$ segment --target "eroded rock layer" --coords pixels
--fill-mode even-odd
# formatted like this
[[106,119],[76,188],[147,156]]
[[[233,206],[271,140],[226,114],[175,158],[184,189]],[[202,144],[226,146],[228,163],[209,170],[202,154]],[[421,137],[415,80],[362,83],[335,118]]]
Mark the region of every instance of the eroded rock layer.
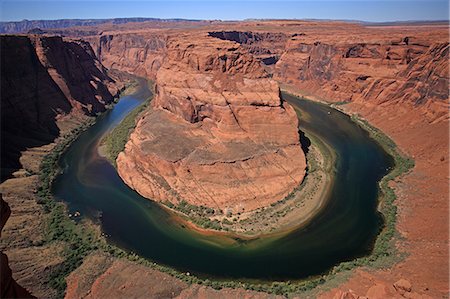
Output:
[[60,130],[56,120],[70,114],[89,115],[93,116],[106,110],[106,105],[111,103],[122,86],[111,78],[104,67],[97,59],[89,43],[79,40],[65,39],[55,36],[45,36],[29,35],[27,36],[0,36],[1,52],[1,130],[2,136],[1,149],[2,179],[9,176],[12,171],[20,168],[19,158],[20,152],[30,147],[34,147],[49,143],[59,136]]
[[127,144],[124,152],[120,154],[117,160],[119,174],[127,184],[144,196],[151,199],[176,203],[183,199],[192,204],[222,209],[228,208],[235,212],[254,209],[282,199],[301,183],[305,173],[305,156],[301,149],[297,128],[298,120],[293,108],[281,100],[277,83],[270,78],[258,61],[234,42],[216,39],[205,35],[195,35],[195,44],[192,36],[186,35],[170,40],[167,46],[167,56],[157,74],[156,93],[152,106],[138,123]]
[[105,33],[91,37],[85,37],[92,45],[96,53],[99,60],[109,69],[116,69],[134,74],[140,76],[154,79],[157,71],[161,65],[165,49],[166,37],[166,33],[162,33],[158,30],[153,29],[145,32],[139,31],[124,32],[114,33],[116,32]]
[[[12,271],[10,267],[7,255],[0,251],[0,292],[1,298],[35,298],[24,288],[17,283],[14,279],[12,275]],[[7,203],[3,199],[1,192],[0,194],[0,237],[4,226],[5,226],[6,222],[11,215],[11,211]]]
[[243,24],[239,29],[210,31],[210,35],[222,39],[237,41],[263,62],[277,81],[301,91],[304,95],[328,101],[343,102],[356,102],[368,107],[391,106],[398,108],[419,110],[431,122],[448,120],[448,26],[403,26],[381,27],[335,22],[316,22],[290,21],[288,22],[274,22],[257,24],[253,23]]

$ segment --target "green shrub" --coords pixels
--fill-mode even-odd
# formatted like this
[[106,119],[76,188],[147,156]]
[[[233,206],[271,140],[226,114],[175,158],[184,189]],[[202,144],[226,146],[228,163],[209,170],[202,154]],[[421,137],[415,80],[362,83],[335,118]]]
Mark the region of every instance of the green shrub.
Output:
[[131,133],[135,127],[139,117],[147,107],[150,102],[151,98],[149,98],[142,104],[137,107],[133,110],[110,132],[106,135],[101,142],[105,147],[106,151],[106,158],[116,167],[116,160],[119,153],[123,151]]

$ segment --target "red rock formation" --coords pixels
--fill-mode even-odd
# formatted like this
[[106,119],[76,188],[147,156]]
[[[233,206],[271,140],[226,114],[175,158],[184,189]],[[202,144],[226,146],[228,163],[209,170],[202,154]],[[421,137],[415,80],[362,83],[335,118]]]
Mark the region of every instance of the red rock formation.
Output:
[[156,30],[151,30],[144,32],[132,32],[106,33],[100,36],[86,37],[96,51],[96,55],[103,65],[110,69],[116,69],[130,73],[135,75],[154,79],[162,61],[165,50],[166,38],[166,34]]
[[[17,283],[12,276],[12,271],[8,263],[8,259],[7,255],[0,251],[0,298],[35,298],[24,288]],[[3,228],[11,213],[10,209],[8,205],[3,199],[0,192],[0,236]]]
[[379,105],[384,103],[397,104],[411,104],[417,107],[422,106],[425,113],[433,120],[443,116],[448,113],[445,104],[448,99],[448,42],[441,42],[431,43],[427,40],[408,37],[397,40],[362,41],[358,43],[331,42],[325,37],[323,42],[319,39],[314,42],[304,41],[305,37],[301,36],[291,39],[287,45],[286,49],[274,69],[274,75],[277,80],[294,85],[298,88],[308,93],[335,101],[352,101],[368,103],[370,105]]
[[[356,294],[370,294],[378,296],[392,295],[413,298],[421,296],[435,298],[448,296],[448,90],[448,24],[438,25],[391,26],[373,27],[337,22],[275,21],[268,22],[256,22],[211,23],[207,29],[195,29],[204,33],[225,31],[233,34],[224,34],[221,38],[235,40],[260,60],[274,56],[269,70],[280,83],[288,83],[298,91],[313,98],[332,101],[354,101],[348,105],[340,106],[349,112],[358,113],[388,134],[400,148],[415,159],[415,170],[395,184],[398,212],[398,229],[404,239],[398,242],[399,249],[408,255],[405,259],[388,269],[369,271],[365,269],[355,271],[349,280],[339,287],[342,291],[331,290],[319,298],[365,298]],[[73,34],[82,36],[93,44],[95,51],[108,66],[153,77],[157,67],[153,67],[154,56],[162,57],[166,48],[155,51],[145,50],[154,33],[141,23],[132,27],[123,25],[99,30],[86,29],[82,32],[74,29]],[[98,294],[111,294],[122,287],[120,278],[122,267],[108,277],[118,283],[117,287],[98,289]],[[202,110],[191,122],[182,121],[188,127],[184,131],[196,133],[200,130],[189,130],[194,125],[207,121]],[[167,136],[171,137],[172,124],[180,123],[173,113],[166,112],[168,116],[158,116],[166,124],[170,124]],[[104,36],[113,35],[113,41],[106,40],[98,51],[99,32]],[[161,35],[178,35],[185,30],[173,31],[157,31]],[[162,151],[176,152],[179,148],[170,143]],[[149,113],[140,126],[142,131],[146,121],[156,117]],[[132,296],[133,290],[127,288],[121,290],[125,296]],[[398,281],[400,277],[406,277],[412,286],[410,291],[407,283]],[[141,271],[134,277],[130,270],[128,280],[142,277]],[[211,293],[206,294],[199,291],[192,296],[202,295],[209,298]],[[182,112],[183,118],[192,115],[193,108],[189,113]],[[219,297],[227,293],[212,290]],[[129,148],[140,140],[134,139],[129,144]],[[171,109],[187,110],[174,105]],[[198,37],[190,37],[194,44]],[[164,115],[158,107],[158,114]],[[157,282],[160,275],[154,275]]]
[[170,40],[166,58],[157,75],[156,95],[152,107],[140,121],[132,134],[124,152],[120,154],[117,161],[119,174],[127,184],[144,196],[155,200],[177,202],[183,199],[193,204],[204,205],[219,209],[230,208],[234,211],[250,210],[265,206],[283,198],[301,182],[305,173],[305,158],[300,146],[297,128],[297,118],[294,109],[280,99],[278,86],[261,67],[260,63],[235,43],[212,38],[205,35],[186,35]]
[[448,32],[437,27],[432,29],[417,27],[398,27],[382,29],[373,27],[365,27],[355,24],[324,22],[320,23],[306,22],[268,22],[263,24],[266,31],[255,30],[259,24],[249,23],[241,26],[242,31],[212,31],[210,35],[221,39],[237,41],[264,62],[269,52],[273,57],[276,64],[267,69],[273,73],[275,79],[284,84],[291,84],[305,93],[331,101],[355,101],[370,105],[391,104],[410,104],[420,109],[432,121],[443,117],[447,114],[448,86]]
[[415,292],[412,289],[411,283],[405,279],[400,279],[392,285],[388,285],[381,283],[377,283],[371,286],[367,291],[366,295],[359,295],[351,289],[347,291],[337,290],[332,298],[335,299],[371,299],[400,298],[416,298],[431,299],[432,297],[428,295]]
[[76,40],[64,40],[60,37],[26,36],[0,36],[1,52],[1,112],[2,134],[2,167],[5,177],[13,168],[20,168],[19,159],[20,152],[28,147],[37,146],[51,142],[60,133],[56,121],[58,117],[71,113],[78,113],[92,115],[105,110],[105,105],[112,102],[120,87],[108,75],[105,69],[96,58],[92,49],[87,42]]
[[123,259],[120,260],[100,254],[94,254],[87,257],[79,268],[70,274],[67,280],[67,290],[65,296],[66,299],[91,298],[175,298],[179,299],[196,298],[203,298],[214,299],[229,298],[280,299],[284,297],[265,293],[241,289],[224,288],[220,290],[216,290],[210,287],[194,284],[190,285],[170,275],[148,267]]

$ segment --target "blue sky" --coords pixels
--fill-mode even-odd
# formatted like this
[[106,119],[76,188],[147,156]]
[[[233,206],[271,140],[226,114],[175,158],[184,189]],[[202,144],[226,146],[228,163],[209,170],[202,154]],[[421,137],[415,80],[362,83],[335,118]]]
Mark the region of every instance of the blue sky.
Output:
[[77,1],[61,0],[49,0],[45,1],[31,0],[0,0],[0,21],[7,21],[45,19],[84,18],[150,17],[166,18],[240,20],[248,18],[301,19],[305,18],[326,19],[338,19],[372,21],[438,20],[448,20],[449,9],[447,0],[414,0],[410,1],[402,0],[382,1],[364,0],[342,1],[335,0],[273,1],[248,0],[244,1],[157,1],[138,1],[108,0],[93,1],[81,0]]

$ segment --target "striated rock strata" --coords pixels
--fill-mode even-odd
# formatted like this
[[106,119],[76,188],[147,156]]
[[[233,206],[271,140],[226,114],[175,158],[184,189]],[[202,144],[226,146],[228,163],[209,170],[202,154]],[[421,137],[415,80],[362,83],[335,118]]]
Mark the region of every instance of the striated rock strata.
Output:
[[265,64],[268,71],[272,73],[276,80],[301,90],[303,94],[326,100],[340,102],[356,102],[372,107],[382,105],[402,106],[408,109],[419,109],[431,121],[446,120],[448,112],[448,31],[445,27],[407,26],[396,26],[383,28],[336,22],[318,22],[290,21],[288,22],[264,22],[264,31],[256,30],[255,24],[242,25],[241,31],[210,31],[210,35],[217,38],[239,42]]
[[[7,255],[0,251],[0,298],[35,298],[24,288],[17,283],[14,279],[12,275],[12,271],[10,267]],[[6,222],[11,215],[11,211],[7,203],[3,199],[1,192],[0,194],[0,237],[4,226],[5,226]]]
[[304,43],[301,38],[295,38],[288,43],[286,52],[282,55],[275,68],[274,75],[279,80],[293,84],[306,91],[321,95],[327,99],[332,98],[336,101],[361,102],[367,105],[380,105],[384,104],[395,105],[410,105],[419,108],[433,120],[447,116],[446,102],[448,98],[448,43],[431,43],[406,37],[392,41],[381,41],[369,43],[358,43],[330,44],[326,42],[315,42],[311,44]]
[[121,87],[108,75],[106,70],[96,57],[91,47],[87,42],[78,40],[66,40],[59,37],[37,36],[0,36],[1,52],[1,88],[2,168],[2,176],[7,177],[12,170],[20,168],[19,160],[20,152],[29,147],[35,147],[52,142],[59,134],[58,119],[69,114],[92,115],[106,110],[105,105],[112,102]]
[[109,33],[105,33],[100,36],[85,37],[91,44],[95,50],[98,59],[109,69],[116,69],[134,74],[140,76],[154,79],[157,71],[161,65],[166,45],[166,34],[162,33],[158,30],[148,30],[147,32],[133,31],[129,32]]
[[227,208],[234,212],[253,210],[282,199],[301,182],[305,174],[305,156],[301,149],[297,127],[298,123],[296,114],[292,107],[281,100],[278,86],[255,59],[236,43],[209,37],[205,34],[193,37],[186,35],[170,40],[167,46],[167,56],[157,74],[156,83],[156,94],[151,107],[139,122],[124,150],[117,159],[119,174],[127,184],[144,196],[151,199],[176,203],[183,199],[192,204],[222,209]]

